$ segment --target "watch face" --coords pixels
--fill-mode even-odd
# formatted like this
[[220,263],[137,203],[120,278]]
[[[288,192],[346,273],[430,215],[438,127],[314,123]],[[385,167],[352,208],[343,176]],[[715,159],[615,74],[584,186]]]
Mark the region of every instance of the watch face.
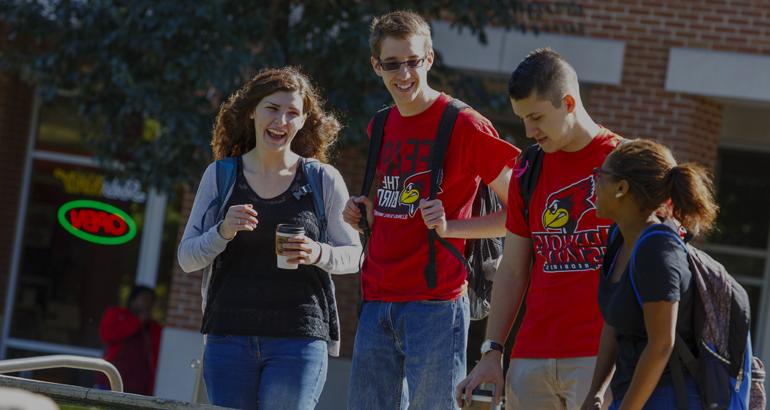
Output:
[[481,348],[481,352],[482,356],[483,354],[492,350],[500,351],[502,354],[502,346],[499,344],[495,342],[490,340],[487,340],[482,343]]

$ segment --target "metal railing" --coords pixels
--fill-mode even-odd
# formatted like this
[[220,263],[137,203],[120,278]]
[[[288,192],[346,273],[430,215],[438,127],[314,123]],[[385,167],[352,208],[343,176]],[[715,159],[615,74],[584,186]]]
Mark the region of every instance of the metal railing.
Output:
[[32,370],[37,370],[63,367],[84,370],[98,371],[104,374],[108,378],[110,385],[112,391],[123,392],[123,383],[120,374],[114,365],[102,359],[70,355],[50,355],[34,357],[4,360],[0,361],[0,374]]

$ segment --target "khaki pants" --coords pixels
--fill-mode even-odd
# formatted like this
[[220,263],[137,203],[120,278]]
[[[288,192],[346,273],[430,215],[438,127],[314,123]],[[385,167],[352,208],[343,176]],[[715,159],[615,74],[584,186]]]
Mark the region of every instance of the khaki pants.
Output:
[[[512,359],[506,377],[506,410],[572,410],[580,408],[589,391],[596,361],[596,357],[579,357],[562,359]],[[609,389],[602,407],[607,408],[611,400],[607,397]]]

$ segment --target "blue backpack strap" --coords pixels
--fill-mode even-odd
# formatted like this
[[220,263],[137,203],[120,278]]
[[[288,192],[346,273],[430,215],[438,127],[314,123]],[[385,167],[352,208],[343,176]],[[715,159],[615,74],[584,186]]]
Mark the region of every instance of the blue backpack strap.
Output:
[[316,211],[316,215],[319,225],[319,242],[327,243],[327,221],[323,191],[323,173],[322,164],[317,159],[309,158],[301,158],[303,169],[308,180],[312,194]]
[[[685,410],[689,408],[687,396],[684,394],[685,390],[684,374],[682,367],[683,364],[690,366],[695,361],[678,332],[676,333],[675,352],[670,355],[668,363],[675,392],[675,399],[677,410]],[[640,308],[644,306],[634,278],[633,268],[635,265],[635,260],[636,254],[641,243],[646,239],[653,236],[660,235],[672,237],[687,251],[686,245],[676,233],[671,230],[671,226],[664,224],[656,224],[647,228],[635,244],[630,257],[628,272],[631,285]],[[655,229],[661,226],[665,226],[666,230]],[[696,374],[690,369],[691,374]],[[614,232],[610,232],[611,237]]]
[[[637,241],[632,251],[629,263],[629,278],[633,291],[641,308],[643,304],[634,277],[633,268],[635,265],[635,260],[636,254],[641,243],[647,238],[658,235],[663,235],[673,237],[682,246],[685,251],[687,251],[686,245],[677,234],[671,231],[667,225],[656,224],[645,229],[645,231]],[[666,226],[666,230],[652,230],[655,228],[661,226]],[[612,235],[611,231],[610,235]]]
[[216,161],[216,170],[217,190],[218,194],[217,198],[218,215],[222,210],[227,194],[230,189],[235,183],[237,167],[237,157],[227,157],[220,160]]
[[617,224],[614,224],[610,227],[609,234],[607,245],[608,246],[614,242],[617,237],[619,230]]
[[215,162],[215,172],[217,191],[217,195],[209,204],[201,217],[200,226],[194,228],[202,235],[205,224],[205,219],[211,209],[215,207],[216,211],[217,217],[221,217],[222,209],[228,192],[235,182],[237,167],[237,157],[227,157]]

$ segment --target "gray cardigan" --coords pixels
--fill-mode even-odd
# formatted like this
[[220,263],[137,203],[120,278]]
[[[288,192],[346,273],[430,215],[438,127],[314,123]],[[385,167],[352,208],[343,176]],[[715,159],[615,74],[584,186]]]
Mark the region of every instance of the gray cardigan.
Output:
[[[178,249],[178,262],[183,271],[187,273],[203,269],[203,276],[201,286],[202,308],[205,312],[207,292],[211,276],[213,260],[226,248],[228,241],[220,235],[217,228],[224,216],[225,210],[214,207],[207,211],[207,206],[217,195],[215,166],[212,162],[204,172],[196,194],[191,212]],[[358,272],[359,262],[362,249],[358,234],[353,228],[342,220],[342,211],[349,196],[346,186],[339,171],[331,165],[323,164],[323,196],[327,218],[327,235],[329,243],[321,243],[322,252],[321,257],[316,266],[331,274],[346,274]],[[329,345],[329,355],[338,356],[340,340],[332,340]],[[232,193],[232,186],[226,195],[225,204]],[[200,221],[204,221],[202,227],[195,227]]]

